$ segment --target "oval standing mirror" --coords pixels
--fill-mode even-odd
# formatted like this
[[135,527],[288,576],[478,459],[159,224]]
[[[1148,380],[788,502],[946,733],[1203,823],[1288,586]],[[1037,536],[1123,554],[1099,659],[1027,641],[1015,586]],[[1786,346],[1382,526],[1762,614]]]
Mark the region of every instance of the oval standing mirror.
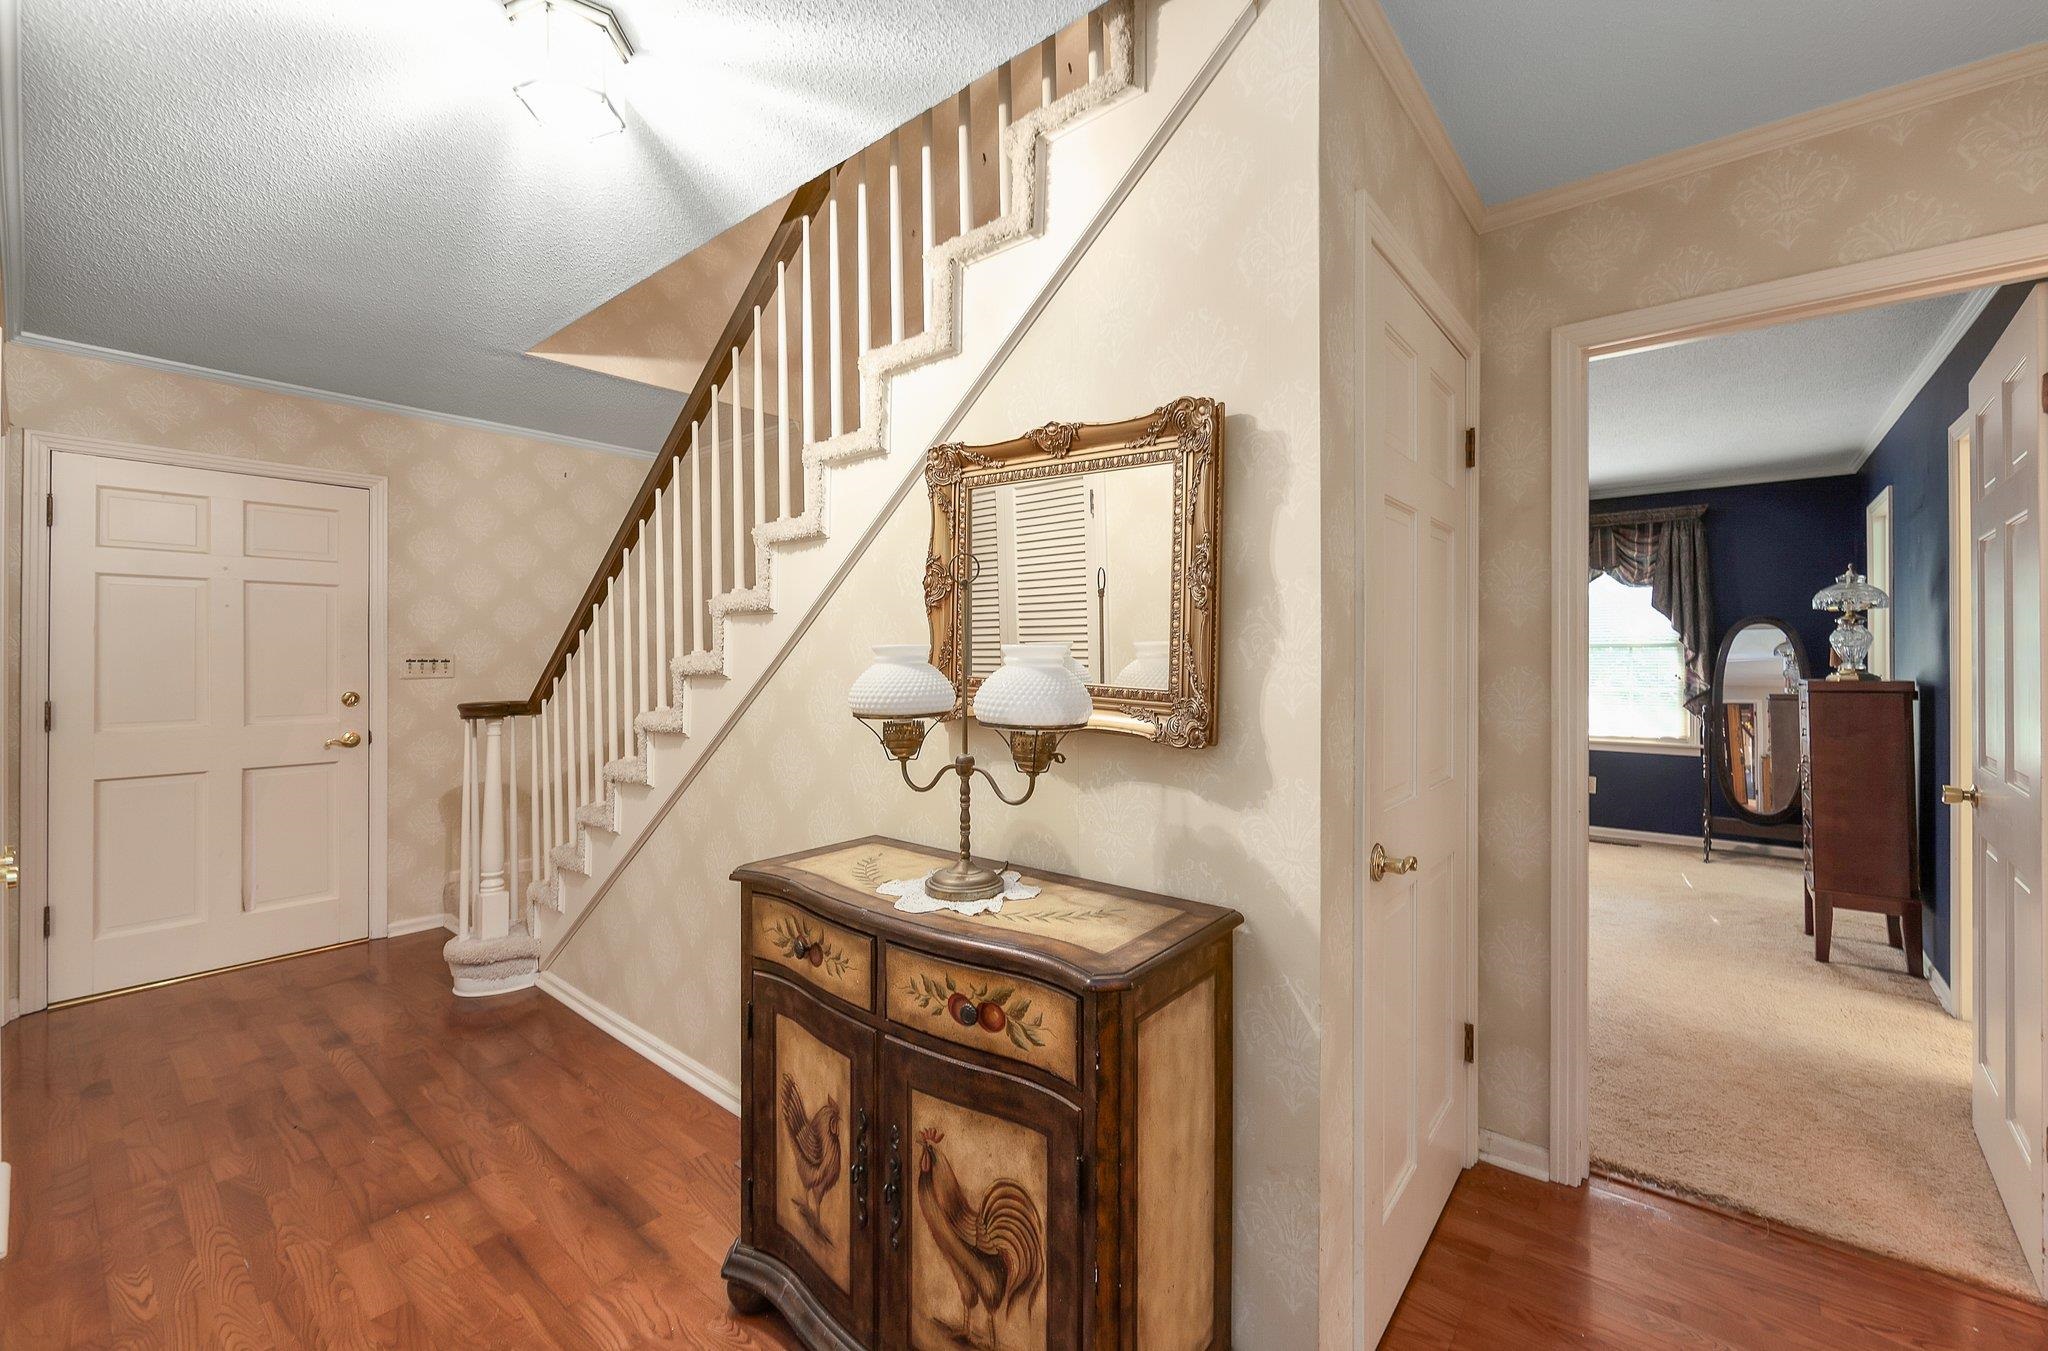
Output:
[[1714,667],[1706,717],[1711,775],[1739,821],[1755,825],[1776,825],[1797,819],[1800,810],[1798,685],[1807,675],[1806,656],[1797,634],[1781,619],[1749,618],[1731,628],[1721,642]]

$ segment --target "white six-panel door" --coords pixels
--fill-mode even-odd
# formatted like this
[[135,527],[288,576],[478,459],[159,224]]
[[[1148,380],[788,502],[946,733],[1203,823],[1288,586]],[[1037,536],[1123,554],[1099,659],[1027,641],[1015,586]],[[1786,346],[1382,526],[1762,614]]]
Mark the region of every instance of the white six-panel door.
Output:
[[369,730],[369,504],[366,490],[63,452],[52,455],[49,791],[49,997],[54,1002],[368,935],[368,746],[328,744]]
[[1363,880],[1363,911],[1357,924],[1360,1078],[1357,1101],[1365,1342],[1371,1345],[1384,1329],[1465,1161],[1468,1076],[1463,1056],[1464,974],[1470,942],[1465,910],[1470,700],[1464,596],[1468,491],[1465,452],[1467,362],[1388,263],[1375,250],[1365,348],[1367,407],[1378,412],[1365,433],[1363,549],[1370,552],[1365,606],[1364,845],[1379,844],[1400,863],[1413,855],[1414,869]]
[[2044,1168],[2043,998],[2048,988],[2043,922],[2042,647],[2041,457],[2044,447],[2042,370],[2048,323],[2044,288],[2036,287],[1970,383],[1971,570],[1975,636],[1971,697],[1974,715],[1972,769],[1977,798],[1972,836],[1976,964],[1973,1117],[1976,1134],[2038,1284],[2043,1278]]

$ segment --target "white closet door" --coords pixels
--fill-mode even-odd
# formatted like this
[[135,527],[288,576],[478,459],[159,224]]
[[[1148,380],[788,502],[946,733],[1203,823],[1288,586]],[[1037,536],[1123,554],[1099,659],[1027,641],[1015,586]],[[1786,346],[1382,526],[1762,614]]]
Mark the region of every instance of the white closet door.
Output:
[[1972,450],[1968,457],[1974,618],[1972,772],[1977,796],[1972,827],[1976,965],[1975,1054],[1972,1094],[1974,1130],[2038,1284],[2044,1277],[2044,982],[2048,982],[2042,908],[2042,578],[2040,457],[2044,452],[2042,352],[2048,340],[2043,288],[2035,288],[1970,384]]
[[368,494],[365,490],[59,452],[52,465],[50,825],[50,998],[58,1001],[366,936],[368,924],[368,748],[325,745],[349,732],[368,732]]

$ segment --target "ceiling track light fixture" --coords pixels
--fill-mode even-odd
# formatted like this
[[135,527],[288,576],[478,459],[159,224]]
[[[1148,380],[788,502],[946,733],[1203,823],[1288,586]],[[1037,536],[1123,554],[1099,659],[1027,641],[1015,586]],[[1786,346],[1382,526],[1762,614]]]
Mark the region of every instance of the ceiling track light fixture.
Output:
[[594,140],[623,131],[625,123],[610,95],[610,77],[633,57],[634,50],[616,13],[594,0],[505,0],[504,11],[513,29],[518,72],[512,91],[540,124],[574,139]]

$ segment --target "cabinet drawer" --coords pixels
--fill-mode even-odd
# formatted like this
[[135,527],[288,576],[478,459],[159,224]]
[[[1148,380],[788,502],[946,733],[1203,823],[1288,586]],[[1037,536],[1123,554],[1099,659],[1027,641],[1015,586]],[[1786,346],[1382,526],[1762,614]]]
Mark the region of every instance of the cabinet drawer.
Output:
[[902,1026],[1051,1073],[1070,1083],[1077,1083],[1078,1008],[1073,996],[1035,982],[963,964],[940,960],[912,950],[891,946],[886,949],[886,1015]]
[[754,901],[749,949],[753,956],[776,963],[808,983],[860,1009],[872,1009],[873,939],[821,920],[810,912],[771,896],[757,895]]

